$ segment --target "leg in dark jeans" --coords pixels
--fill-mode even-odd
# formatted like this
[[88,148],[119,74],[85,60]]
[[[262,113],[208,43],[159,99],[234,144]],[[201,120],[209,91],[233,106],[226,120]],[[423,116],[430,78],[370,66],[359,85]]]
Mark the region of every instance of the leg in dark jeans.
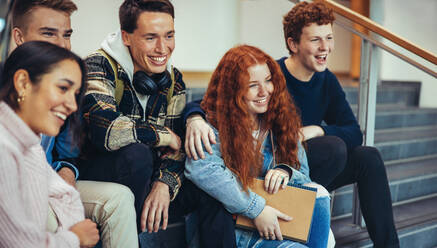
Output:
[[[375,247],[399,247],[399,242],[396,230],[394,226],[391,198],[387,177],[384,164],[380,155],[376,148],[359,146],[347,154],[347,161],[345,169],[330,183],[325,187],[330,191],[334,190],[348,184],[357,183],[361,209],[366,223],[369,235],[373,242]],[[309,159],[310,172],[320,168],[327,169],[322,165],[311,165],[311,161],[315,161]],[[309,157],[317,156],[317,153],[313,154],[315,139],[311,145],[312,149],[308,149]],[[340,140],[344,144],[339,144],[337,140],[332,143],[330,147],[345,147],[344,142]],[[342,158],[339,163],[344,162]]]
[[131,189],[135,197],[135,208],[137,215],[137,225],[139,233],[140,231],[140,218],[144,202],[151,188],[150,189],[152,175],[154,168],[154,159],[152,151],[147,145],[137,143],[135,144],[131,144],[116,151],[97,154],[85,160],[80,161],[80,180],[93,180],[119,183],[125,185]]
[[320,184],[326,188],[344,169],[346,164],[347,154],[347,149],[345,143],[339,138],[335,136],[323,136],[310,139],[306,142],[306,149],[308,162],[310,170],[310,176],[312,180]]
[[[135,197],[135,207],[137,215],[137,225],[139,233],[140,231],[140,219],[144,202],[151,189],[151,181],[154,170],[154,156],[150,148],[143,144],[131,144],[116,151],[98,154],[84,161],[80,161],[80,179],[85,180],[92,180],[114,182],[126,185],[131,189]],[[235,236],[235,229],[232,215],[224,208],[222,204],[202,191],[189,181],[185,180],[175,200],[170,203],[169,216],[182,216],[197,210],[199,213],[201,243],[202,247],[215,247],[219,248],[236,247]]]
[[223,248],[231,248],[236,247],[235,230],[235,222],[234,222],[231,214],[225,209],[221,203],[204,192],[196,186],[190,180],[185,180],[180,191],[174,201],[170,203],[169,215],[184,215],[196,211],[198,214],[200,237],[200,247]]
[[327,190],[333,190],[348,184],[357,182],[361,209],[366,223],[367,229],[375,247],[399,247],[399,242],[396,230],[394,226],[391,197],[385,167],[383,161],[377,149],[373,147],[367,147],[359,146],[349,153],[348,158],[348,162],[344,171],[328,186]]

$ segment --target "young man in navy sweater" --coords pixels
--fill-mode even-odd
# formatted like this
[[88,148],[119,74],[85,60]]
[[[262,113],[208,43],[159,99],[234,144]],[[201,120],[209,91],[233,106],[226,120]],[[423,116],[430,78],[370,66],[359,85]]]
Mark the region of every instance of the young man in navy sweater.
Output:
[[[394,225],[390,192],[384,165],[378,150],[373,147],[362,146],[362,133],[343,91],[335,75],[327,69],[327,59],[334,46],[334,39],[332,29],[332,24],[335,19],[331,10],[322,3],[312,3],[302,2],[297,5],[284,16],[283,23],[285,40],[290,56],[281,58],[278,62],[286,79],[288,89],[300,111],[303,124],[302,133],[302,139],[306,141],[308,158],[311,178],[331,191],[348,184],[357,183],[359,192],[360,204],[370,237],[374,243],[374,247],[399,247],[399,242]],[[195,159],[203,157],[202,141],[207,152],[211,152],[209,142],[215,142],[214,135],[201,116],[203,112],[197,103],[188,104],[185,116],[187,120],[187,128],[185,148],[188,155]]]

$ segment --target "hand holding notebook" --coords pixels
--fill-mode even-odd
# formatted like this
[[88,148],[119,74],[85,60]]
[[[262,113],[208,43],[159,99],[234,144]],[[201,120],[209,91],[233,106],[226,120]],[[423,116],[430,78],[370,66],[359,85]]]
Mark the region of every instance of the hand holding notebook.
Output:
[[[317,189],[298,185],[289,186],[284,189],[280,190],[275,194],[270,194],[265,191],[264,186],[264,181],[257,178],[251,188],[251,190],[261,196],[266,200],[266,205],[271,206],[293,218],[291,221],[284,221],[279,218],[279,224],[282,234],[285,239],[289,239],[301,242],[307,242],[315,203],[316,193]],[[256,229],[251,219],[239,215],[237,218],[237,227],[248,229]]]

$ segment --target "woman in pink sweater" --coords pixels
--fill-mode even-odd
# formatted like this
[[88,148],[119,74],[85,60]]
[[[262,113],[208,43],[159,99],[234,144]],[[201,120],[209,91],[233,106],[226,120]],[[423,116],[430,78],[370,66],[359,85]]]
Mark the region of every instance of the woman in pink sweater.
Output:
[[[84,79],[85,75],[85,68],[81,59],[67,50],[45,42],[35,41],[25,43],[13,51],[5,63],[0,88],[0,247],[93,247],[99,239],[97,225],[89,220],[84,220],[84,211],[79,194],[74,188],[63,181],[48,164],[40,143],[40,134],[56,136],[67,117],[76,112],[79,99],[83,96],[85,89]],[[46,232],[49,204],[56,214],[59,226],[55,233]],[[78,116],[72,116],[70,125],[77,126]]]

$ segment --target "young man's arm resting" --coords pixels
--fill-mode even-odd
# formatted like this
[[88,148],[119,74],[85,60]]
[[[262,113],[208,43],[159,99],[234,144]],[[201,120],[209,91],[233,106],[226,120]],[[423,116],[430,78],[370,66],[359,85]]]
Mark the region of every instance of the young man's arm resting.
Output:
[[325,126],[321,126],[326,136],[327,135],[331,135],[336,136],[340,138],[346,143],[348,150],[350,150],[362,144],[363,140],[363,135],[360,129],[360,127],[350,106],[346,99],[346,96],[337,79],[333,74],[329,75],[333,77],[331,86],[330,90],[331,94],[330,100],[331,99],[328,110],[324,119],[327,125]]
[[211,155],[213,153],[212,149],[211,144],[216,144],[216,137],[212,128],[208,125],[204,119],[205,115],[204,111],[201,109],[200,104],[201,100],[188,103],[185,109],[184,113],[184,117],[186,121],[185,151],[188,157],[196,160],[200,158],[204,160],[205,156],[203,149],[202,144],[207,152]]

